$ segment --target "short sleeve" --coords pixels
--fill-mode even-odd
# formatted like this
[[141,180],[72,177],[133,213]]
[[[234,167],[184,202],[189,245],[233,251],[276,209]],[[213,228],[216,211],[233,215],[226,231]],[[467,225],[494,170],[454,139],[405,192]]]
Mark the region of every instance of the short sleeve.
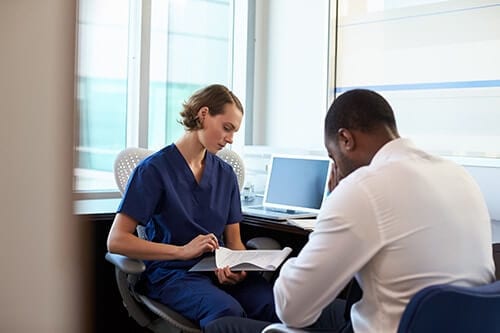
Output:
[[152,164],[144,163],[140,163],[133,172],[128,183],[122,200],[117,211],[119,213],[123,213],[131,217],[143,225],[147,224],[153,215],[164,192],[160,185],[162,180],[156,168]]

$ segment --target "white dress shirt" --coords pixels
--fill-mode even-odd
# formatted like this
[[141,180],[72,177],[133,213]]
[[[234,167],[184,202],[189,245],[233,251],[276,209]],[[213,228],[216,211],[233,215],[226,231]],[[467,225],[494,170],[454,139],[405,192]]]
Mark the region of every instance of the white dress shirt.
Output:
[[428,285],[440,283],[450,283],[469,286],[488,283],[494,280],[494,265],[492,256],[490,219],[486,205],[478,186],[465,169],[451,162],[428,154],[415,148],[408,139],[396,139],[383,146],[374,157],[370,165],[358,169],[341,181],[323,204],[314,230],[311,234],[308,242],[297,257],[289,259],[283,266],[274,287],[275,300],[278,315],[285,324],[295,327],[305,327],[316,321],[322,309],[335,299],[354,275],[363,290],[363,298],[350,310],[354,332],[396,332],[402,312],[411,297],[419,290]]

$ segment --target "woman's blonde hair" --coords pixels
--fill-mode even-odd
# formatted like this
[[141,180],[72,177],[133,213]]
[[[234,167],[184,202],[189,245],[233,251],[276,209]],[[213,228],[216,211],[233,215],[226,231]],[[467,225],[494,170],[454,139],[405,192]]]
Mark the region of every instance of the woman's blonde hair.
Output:
[[223,108],[225,104],[233,104],[243,113],[243,106],[239,100],[228,88],[223,85],[217,84],[213,84],[199,90],[194,93],[187,101],[183,103],[183,110],[179,113],[182,118],[179,122],[183,125],[185,129],[191,131],[201,129],[202,125],[198,117],[198,111],[203,107],[208,107],[209,114],[213,116],[225,113]]

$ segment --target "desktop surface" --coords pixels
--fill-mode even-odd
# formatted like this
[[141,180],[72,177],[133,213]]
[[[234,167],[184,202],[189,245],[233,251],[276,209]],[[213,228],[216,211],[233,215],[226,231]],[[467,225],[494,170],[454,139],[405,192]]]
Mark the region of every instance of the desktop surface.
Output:
[[[113,219],[121,199],[119,198],[112,198],[110,199],[84,199],[74,201],[74,215],[89,216],[95,221],[108,221]],[[300,227],[286,220],[276,220],[253,216],[249,216],[244,214],[242,224],[246,224],[265,230],[272,230],[301,235],[308,235],[311,231]],[[258,205],[262,204],[262,197],[257,195],[250,200],[241,200],[242,207]]]

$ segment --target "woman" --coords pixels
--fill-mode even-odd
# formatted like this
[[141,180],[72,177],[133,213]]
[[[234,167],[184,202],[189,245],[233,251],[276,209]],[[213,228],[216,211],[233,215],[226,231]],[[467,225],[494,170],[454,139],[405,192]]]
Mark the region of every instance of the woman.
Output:
[[[211,85],[194,93],[184,105],[181,115],[186,132],[176,143],[165,147],[142,161],[133,172],[110,231],[107,244],[109,251],[144,260],[147,267],[141,278],[146,295],[167,305],[193,321],[198,322],[201,328],[214,319],[224,316],[236,316],[273,321],[277,321],[271,287],[259,274],[243,272],[233,272],[227,267],[211,272],[187,272],[205,254],[212,252],[220,245],[236,250],[246,249],[241,240],[239,222],[242,218],[239,191],[236,176],[231,167],[216,156],[216,152],[233,142],[233,134],[239,130],[243,115],[243,108],[237,97],[223,85]],[[147,240],[136,237],[134,233],[138,224],[145,226]]]

